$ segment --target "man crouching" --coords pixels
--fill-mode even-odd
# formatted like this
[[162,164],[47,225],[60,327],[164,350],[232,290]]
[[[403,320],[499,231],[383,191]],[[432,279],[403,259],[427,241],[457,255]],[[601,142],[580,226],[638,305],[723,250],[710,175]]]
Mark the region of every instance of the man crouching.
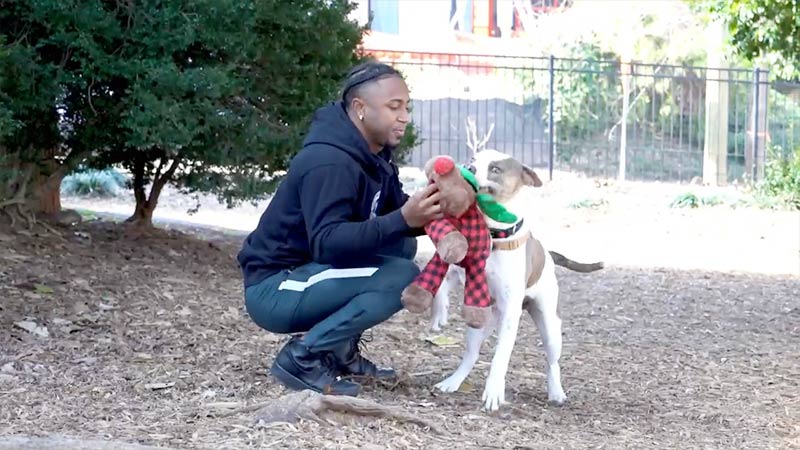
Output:
[[397,168],[391,159],[393,149],[399,144],[409,120],[409,90],[401,75],[388,65],[369,61],[352,69],[346,78],[341,100],[318,109],[302,148],[291,162],[287,174],[253,232],[247,237],[238,256],[244,279],[246,309],[253,321],[263,329],[276,333],[306,333],[301,337],[292,339],[279,351],[270,372],[287,387],[299,390],[308,389],[329,394],[357,396],[361,387],[357,382],[338,378],[349,375],[389,378],[395,376],[394,370],[378,367],[360,354],[358,344],[364,331],[388,319],[403,308],[399,296],[420,271],[413,261],[416,251],[416,236],[424,234],[423,225],[442,216],[435,184],[410,197],[402,191]]

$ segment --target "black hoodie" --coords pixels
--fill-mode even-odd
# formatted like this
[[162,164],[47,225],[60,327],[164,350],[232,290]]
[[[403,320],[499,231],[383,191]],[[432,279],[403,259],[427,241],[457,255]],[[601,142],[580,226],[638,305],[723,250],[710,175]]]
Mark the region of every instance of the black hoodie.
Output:
[[243,272],[245,288],[281,270],[296,267],[312,261],[335,266],[357,266],[360,260],[375,255],[379,248],[402,237],[419,234],[417,230],[412,230],[401,215],[400,208],[408,197],[402,190],[396,165],[391,162],[391,149],[386,149],[377,155],[371,153],[366,141],[347,115],[341,101],[323,107],[316,111],[308,134],[301,149],[290,163],[287,174],[261,217],[256,229],[247,237],[237,258]]

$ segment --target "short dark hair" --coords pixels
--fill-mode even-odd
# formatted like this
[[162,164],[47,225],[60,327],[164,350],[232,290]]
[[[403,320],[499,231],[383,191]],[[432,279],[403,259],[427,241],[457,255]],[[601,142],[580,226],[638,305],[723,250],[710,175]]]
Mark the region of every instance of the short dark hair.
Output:
[[343,83],[341,91],[341,99],[348,111],[354,98],[359,95],[361,88],[370,83],[385,78],[396,76],[402,78],[401,73],[389,65],[375,60],[368,60],[353,67],[347,74]]

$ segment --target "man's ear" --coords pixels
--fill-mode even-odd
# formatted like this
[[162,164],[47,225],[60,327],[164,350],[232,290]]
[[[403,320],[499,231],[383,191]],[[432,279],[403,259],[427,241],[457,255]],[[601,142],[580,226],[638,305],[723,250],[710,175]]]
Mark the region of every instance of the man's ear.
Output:
[[359,115],[363,115],[363,111],[365,108],[365,103],[360,97],[356,97],[351,100],[351,102],[349,106],[349,110],[353,111],[355,117],[359,117]]
[[523,164],[522,167],[523,167],[522,178],[524,184],[535,187],[540,187],[544,184],[542,182],[534,170]]

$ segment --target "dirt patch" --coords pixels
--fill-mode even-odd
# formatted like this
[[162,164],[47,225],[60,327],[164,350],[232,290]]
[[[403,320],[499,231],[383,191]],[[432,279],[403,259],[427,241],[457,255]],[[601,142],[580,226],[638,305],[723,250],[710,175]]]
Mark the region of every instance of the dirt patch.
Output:
[[441,437],[413,425],[386,419],[336,426],[311,422],[258,424],[253,411],[230,415],[219,412],[271,401],[286,393],[265,372],[285,338],[260,331],[248,318],[243,306],[239,272],[234,259],[241,238],[214,233],[212,243],[170,230],[140,241],[125,240],[112,224],[90,222],[66,234],[67,242],[0,233],[0,374],[0,434],[63,435],[174,447],[219,449],[284,448],[452,449],[455,444],[463,448],[789,448],[800,443],[800,306],[797,302],[800,282],[791,276],[612,267],[585,276],[560,269],[564,324],[563,382],[569,401],[561,408],[547,406],[544,385],[544,357],[532,319],[524,316],[507,379],[508,407],[493,415],[480,412],[481,395],[494,341],[490,338],[464,392],[444,395],[431,390],[433,385],[455,369],[462,351],[463,325],[455,310],[445,334],[460,343],[441,347],[428,343],[427,318],[403,312],[376,328],[365,352],[377,362],[394,365],[403,375],[398,385],[366,385],[364,397],[406,411],[443,429]]

